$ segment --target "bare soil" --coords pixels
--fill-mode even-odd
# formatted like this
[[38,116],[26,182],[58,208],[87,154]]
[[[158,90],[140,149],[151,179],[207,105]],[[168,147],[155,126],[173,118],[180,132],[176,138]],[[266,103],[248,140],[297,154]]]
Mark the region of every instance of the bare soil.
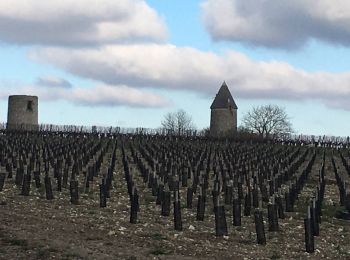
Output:
[[350,222],[333,218],[339,203],[339,197],[334,175],[329,157],[326,161],[326,191],[323,206],[323,213],[319,237],[315,237],[316,251],[312,254],[305,253],[303,219],[305,215],[305,207],[315,188],[317,173],[320,166],[320,156],[318,156],[307,184],[304,188],[293,213],[288,213],[285,219],[279,219],[280,232],[268,232],[265,224],[267,242],[265,246],[256,244],[256,237],[253,217],[242,217],[242,227],[233,227],[231,207],[227,207],[228,237],[215,237],[214,216],[211,205],[207,206],[205,221],[196,221],[196,200],[194,196],[194,209],[182,208],[183,232],[174,231],[173,217],[161,217],[159,208],[150,192],[140,180],[138,186],[140,194],[140,210],[137,224],[129,224],[130,203],[120,161],[114,176],[113,189],[106,208],[99,208],[99,197],[98,182],[93,186],[87,194],[80,192],[80,205],[70,205],[69,189],[65,189],[61,192],[54,192],[55,199],[47,202],[44,189],[36,189],[32,183],[30,196],[20,196],[20,190],[11,179],[7,179],[3,190],[0,194],[0,259],[131,259],[295,259],[350,259]]

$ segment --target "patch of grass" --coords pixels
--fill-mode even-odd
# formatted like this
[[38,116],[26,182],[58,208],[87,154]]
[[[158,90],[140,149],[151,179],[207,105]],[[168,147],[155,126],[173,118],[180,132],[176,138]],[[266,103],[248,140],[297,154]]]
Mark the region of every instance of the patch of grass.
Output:
[[163,248],[159,247],[156,248],[150,251],[150,254],[153,255],[166,255],[170,254],[170,251],[167,250]]
[[342,255],[349,256],[350,254],[349,252],[345,250],[338,244],[335,248],[338,252],[338,253]]
[[62,256],[62,260],[66,260],[77,259],[82,259],[82,258],[79,254],[75,253],[67,253]]
[[45,187],[45,186],[42,182],[41,185],[38,189],[37,187],[37,191],[41,194],[45,193],[46,192]]
[[89,188],[88,197],[90,198],[94,198],[95,194],[94,196],[94,190],[91,189],[93,188]]
[[238,243],[243,244],[253,244],[253,243],[251,239],[240,239],[239,238]]
[[155,234],[151,234],[150,237],[154,240],[159,240],[157,241],[164,240],[167,238],[162,235],[163,234],[157,233],[153,233]]
[[50,255],[50,251],[48,249],[44,248],[39,248],[37,251],[37,259],[48,259]]
[[21,239],[3,239],[3,241],[11,245],[23,247],[28,247],[28,243],[27,240]]
[[94,236],[90,236],[85,239],[88,241],[95,241],[102,240],[104,239],[100,236],[96,236],[92,237]]
[[307,196],[299,196],[294,208],[295,210],[295,211],[303,213],[307,214],[306,213],[307,208],[310,204],[310,198]]
[[81,186],[79,187],[78,188],[78,193],[81,194],[89,194],[90,190],[87,190],[85,193],[85,186]]
[[281,257],[278,252],[274,251],[271,257],[269,258],[272,259],[281,259]]
[[7,244],[12,246],[16,246],[20,247],[24,250],[28,250],[32,248],[28,245],[28,241],[24,239],[8,238],[2,238],[2,241]]
[[323,204],[322,207],[322,218],[326,219],[333,218],[335,215],[337,210],[340,210],[345,209],[341,207],[336,205],[327,205]]
[[153,201],[154,203],[154,199],[152,195],[150,194],[146,194],[144,198],[146,206],[147,205],[148,205],[152,203]]
[[238,231],[242,231],[243,229],[243,227],[241,226],[237,226],[234,228]]

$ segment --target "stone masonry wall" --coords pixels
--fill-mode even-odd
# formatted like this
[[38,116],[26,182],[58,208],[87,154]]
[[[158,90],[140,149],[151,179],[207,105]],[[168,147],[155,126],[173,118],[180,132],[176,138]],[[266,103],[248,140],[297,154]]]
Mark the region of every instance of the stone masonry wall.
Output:
[[13,96],[9,96],[8,103],[7,129],[12,130],[17,129],[21,129],[32,130],[38,127],[38,96],[14,95]]
[[210,130],[210,134],[213,136],[222,136],[228,134],[233,133],[237,131],[237,110],[233,109],[234,110],[226,109],[212,109],[211,112]]

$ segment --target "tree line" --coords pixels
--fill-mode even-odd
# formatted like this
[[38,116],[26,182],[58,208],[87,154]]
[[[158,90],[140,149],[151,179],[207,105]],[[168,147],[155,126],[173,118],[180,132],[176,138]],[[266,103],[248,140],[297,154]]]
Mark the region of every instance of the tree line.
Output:
[[[257,135],[264,138],[274,138],[289,135],[294,132],[290,118],[283,107],[269,104],[270,105],[265,105],[253,107],[252,109],[243,115],[242,124],[238,128],[238,133],[248,133]],[[188,131],[192,131],[196,128],[192,118],[187,112],[182,109],[180,109],[174,112],[170,112],[165,115],[161,123],[162,128],[166,130],[170,134],[183,135]],[[208,127],[207,129],[202,129],[210,136],[210,130]]]

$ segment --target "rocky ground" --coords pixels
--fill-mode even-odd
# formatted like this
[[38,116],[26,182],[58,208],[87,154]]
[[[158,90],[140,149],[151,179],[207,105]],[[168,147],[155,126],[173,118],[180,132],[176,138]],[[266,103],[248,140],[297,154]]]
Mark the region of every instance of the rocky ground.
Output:
[[32,185],[31,195],[27,197],[19,195],[20,190],[11,179],[7,179],[3,190],[0,194],[0,259],[192,259],[301,259],[350,259],[350,221],[335,219],[334,215],[339,203],[339,197],[330,158],[326,159],[326,191],[319,237],[315,237],[316,251],[312,254],[305,253],[303,220],[307,203],[314,190],[321,159],[319,154],[309,179],[297,203],[295,212],[287,213],[287,217],[279,222],[280,232],[266,232],[267,242],[265,246],[257,244],[253,217],[242,217],[242,227],[233,227],[231,209],[227,207],[228,236],[219,238],[215,236],[214,217],[211,206],[207,207],[205,222],[196,221],[196,209],[182,209],[183,232],[174,231],[173,217],[160,217],[160,206],[155,204],[155,199],[141,181],[137,184],[140,191],[140,210],[137,224],[129,224],[129,199],[123,173],[120,164],[115,173],[114,186],[106,208],[99,208],[99,193],[97,184],[86,194],[80,193],[80,205],[70,205],[68,189],[54,193],[55,198],[51,201],[46,201],[44,189],[37,189]]

